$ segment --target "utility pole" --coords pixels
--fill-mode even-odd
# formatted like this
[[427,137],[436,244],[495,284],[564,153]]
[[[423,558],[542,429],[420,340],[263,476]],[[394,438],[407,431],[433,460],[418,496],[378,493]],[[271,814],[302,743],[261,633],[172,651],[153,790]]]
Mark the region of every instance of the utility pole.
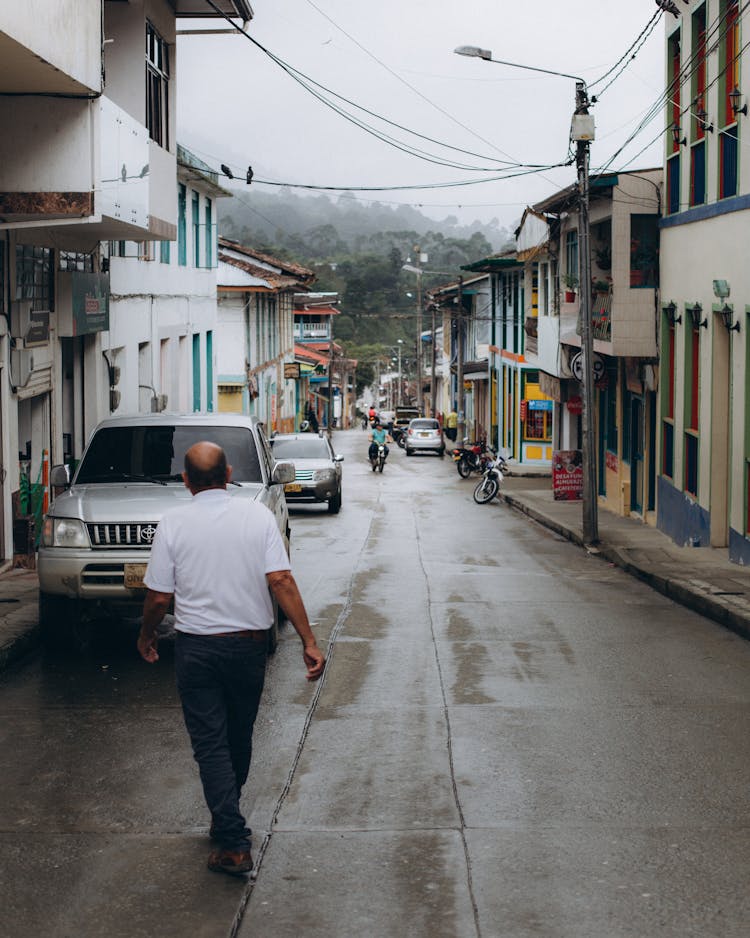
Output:
[[417,404],[420,414],[423,412],[423,391],[422,387],[423,381],[422,344],[421,336],[422,330],[422,280],[421,259],[422,257],[419,245],[415,245],[414,248],[416,256],[417,280],[417,344],[416,348],[417,356]]
[[332,427],[333,408],[332,404],[333,396],[333,376],[334,354],[334,346],[333,339],[331,338],[329,350],[328,386],[327,417],[327,428],[330,434]]
[[431,382],[430,386],[431,396],[431,409],[430,416],[435,418],[436,414],[436,318],[436,304],[432,300],[429,305],[431,313],[431,339]]
[[579,248],[581,341],[582,361],[582,457],[583,479],[582,527],[584,543],[592,545],[598,543],[598,500],[596,478],[596,453],[594,427],[593,386],[593,336],[591,312],[591,261],[589,205],[589,176],[590,142],[594,135],[594,122],[588,111],[589,102],[585,82],[576,81],[576,106],[571,129],[571,139],[577,142],[576,160],[578,173],[579,203]]
[[398,359],[398,380],[397,401],[397,405],[401,407],[402,403],[402,351],[403,339],[397,339]]
[[463,277],[459,277],[458,284],[457,302],[458,306],[457,313],[457,414],[458,418],[457,425],[457,437],[459,446],[463,445],[463,441],[466,431],[466,425],[464,409],[464,339],[463,306]]

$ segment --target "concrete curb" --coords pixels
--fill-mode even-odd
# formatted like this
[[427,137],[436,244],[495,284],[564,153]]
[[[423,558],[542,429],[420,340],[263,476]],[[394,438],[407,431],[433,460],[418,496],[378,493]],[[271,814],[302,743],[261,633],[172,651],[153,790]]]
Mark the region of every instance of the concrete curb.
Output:
[[[689,586],[682,580],[662,576],[650,569],[633,563],[632,559],[624,557],[617,548],[602,542],[591,554],[617,566],[671,600],[716,622],[745,639],[750,640],[750,619],[734,610],[716,598]],[[501,491],[500,497],[506,504],[587,551],[582,534],[552,519],[510,494]]]

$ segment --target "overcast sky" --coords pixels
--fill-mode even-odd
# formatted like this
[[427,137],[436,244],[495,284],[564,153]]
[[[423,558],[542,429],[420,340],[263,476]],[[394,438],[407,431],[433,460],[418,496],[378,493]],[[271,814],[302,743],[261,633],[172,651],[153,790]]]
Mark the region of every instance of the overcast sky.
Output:
[[[326,108],[259,49],[239,35],[178,38],[178,138],[211,164],[227,163],[239,175],[251,163],[257,180],[339,187],[425,185],[461,182],[512,171],[498,161],[547,165],[565,161],[576,86],[571,79],[537,74],[453,54],[456,45],[475,45],[491,50],[494,58],[582,76],[602,98],[594,109],[598,136],[592,147],[592,169],[607,164],[663,90],[664,15],[636,57],[609,89],[594,83],[620,59],[658,11],[654,0],[537,0],[523,3],[494,0],[381,0],[377,4],[356,0],[253,0],[255,17],[247,30],[260,44],[322,86],[387,119],[439,142],[478,154],[471,156],[410,135],[359,111],[370,126],[436,158],[492,171],[478,172],[431,163],[395,149]],[[513,225],[525,207],[574,181],[573,166],[515,178],[452,188],[356,193],[359,200],[416,205],[436,220],[454,214],[464,222],[497,217],[501,225]],[[612,162],[612,169],[662,165],[661,114]]]

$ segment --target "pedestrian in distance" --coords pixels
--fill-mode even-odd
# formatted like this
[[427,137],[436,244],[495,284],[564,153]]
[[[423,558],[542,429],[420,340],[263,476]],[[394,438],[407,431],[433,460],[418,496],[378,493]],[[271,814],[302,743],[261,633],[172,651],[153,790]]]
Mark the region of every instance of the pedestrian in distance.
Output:
[[299,590],[291,572],[288,556],[272,512],[254,501],[230,497],[226,489],[232,473],[223,450],[211,442],[199,442],[186,451],[183,481],[193,496],[189,503],[166,512],[158,526],[144,582],[147,588],[142,625],[137,644],[140,654],[149,664],[158,661],[157,630],[174,597],[175,630],[175,674],[184,717],[211,818],[210,837],[216,846],[207,857],[209,870],[237,875],[252,870],[251,832],[239,807],[240,796],[250,768],[253,730],[264,682],[269,630],[274,616],[269,588],[301,639],[307,679],[314,682],[322,675],[326,659],[316,643]]
[[453,407],[445,418],[444,432],[446,437],[453,442],[456,442],[457,432],[458,415]]

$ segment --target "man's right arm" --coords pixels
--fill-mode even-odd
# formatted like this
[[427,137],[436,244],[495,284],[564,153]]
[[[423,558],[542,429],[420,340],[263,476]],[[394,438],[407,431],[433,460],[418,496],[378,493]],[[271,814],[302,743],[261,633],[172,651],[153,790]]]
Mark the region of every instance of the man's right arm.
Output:
[[307,679],[311,681],[317,680],[323,672],[325,664],[325,657],[318,647],[307,616],[303,601],[295,580],[290,570],[278,570],[266,574],[268,585],[277,601],[284,611],[303,643],[303,656],[307,670]]

